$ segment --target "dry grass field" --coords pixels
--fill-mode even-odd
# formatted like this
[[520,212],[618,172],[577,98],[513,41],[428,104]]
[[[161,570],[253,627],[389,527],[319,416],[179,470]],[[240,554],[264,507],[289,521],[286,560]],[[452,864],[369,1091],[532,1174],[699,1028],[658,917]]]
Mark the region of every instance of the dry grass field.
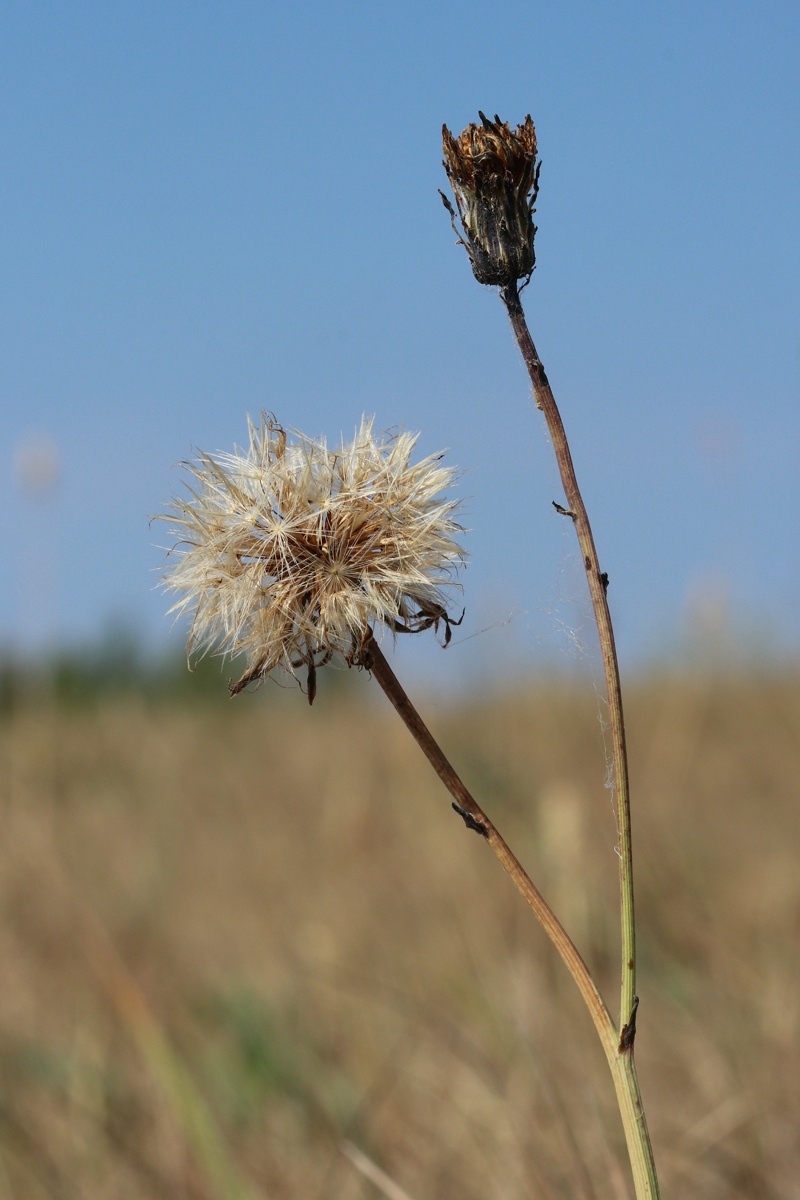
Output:
[[[329,686],[324,671],[313,710],[298,693],[270,687],[228,702],[168,706],[129,696],[71,708],[45,701],[19,703],[2,718],[2,840],[0,852],[0,1197],[334,1200],[620,1200],[631,1195],[610,1078],[588,1017],[551,948],[485,846],[450,809],[448,796],[372,681],[361,675],[348,687]],[[791,1200],[800,1194],[800,685],[786,678],[652,679],[627,688],[641,959],[637,1061],[665,1196],[698,1200]],[[582,686],[555,683],[462,705],[419,705],[443,745],[569,928],[617,1009],[617,930],[614,831],[597,702]]]

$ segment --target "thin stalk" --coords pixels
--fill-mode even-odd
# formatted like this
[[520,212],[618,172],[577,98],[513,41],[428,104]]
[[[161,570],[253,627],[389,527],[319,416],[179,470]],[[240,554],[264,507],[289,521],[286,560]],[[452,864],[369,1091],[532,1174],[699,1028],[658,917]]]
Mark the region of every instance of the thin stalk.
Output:
[[515,282],[501,291],[517,342],[530,376],[537,406],[544,414],[557,460],[567,504],[567,514],[573,521],[582,554],[598,631],[607,693],[615,788],[615,810],[618,834],[622,959],[620,1034],[633,1015],[636,992],[636,959],[629,780],[620,676],[611,617],[607,599],[608,578],[601,570],[589,520],[579,488],[563,423],[545,372],[531,337]]
[[565,430],[550,385],[528,328],[516,282],[501,289],[501,295],[531,381],[537,407],[543,412],[554,449],[567,503],[563,513],[573,520],[585,568],[599,638],[606,688],[612,749],[618,842],[621,925],[621,994],[618,1049],[611,1066],[632,1163],[637,1197],[658,1197],[660,1193],[633,1058],[633,1046],[636,1028],[636,955],[629,776],[619,666],[607,597],[608,577],[601,570],[589,519],[579,488]]
[[363,663],[371,672],[419,745],[453,799],[453,807],[468,827],[478,833],[487,843],[531,909],[558,953],[578,988],[592,1019],[612,1070],[618,1057],[619,1036],[611,1016],[581,955],[553,912],[489,818],[468,790],[444,754],[403,688],[374,638],[370,635],[363,650]]

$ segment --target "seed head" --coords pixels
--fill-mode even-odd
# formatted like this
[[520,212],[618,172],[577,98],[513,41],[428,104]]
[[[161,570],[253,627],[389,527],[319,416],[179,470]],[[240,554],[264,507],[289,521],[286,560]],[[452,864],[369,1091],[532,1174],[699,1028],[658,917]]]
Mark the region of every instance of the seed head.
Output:
[[456,214],[448,199],[440,192],[460,240],[467,250],[476,279],[483,284],[507,286],[522,278],[529,279],[535,264],[534,241],[536,230],[533,220],[540,168],[534,124],[529,114],[514,133],[497,115],[493,122],[480,112],[481,125],[471,124],[457,138],[443,125],[444,165],[456,199],[461,230],[456,225]]
[[397,634],[445,625],[445,643],[449,641],[451,624],[440,588],[453,584],[455,572],[465,555],[454,539],[462,529],[452,518],[458,505],[439,494],[453,482],[455,470],[441,465],[441,454],[410,463],[417,436],[402,432],[375,439],[372,420],[363,419],[354,440],[334,450],[298,433],[292,441],[272,416],[262,413],[259,424],[249,421],[249,448],[229,454],[198,454],[193,462],[183,464],[191,476],[185,495],[176,496],[162,519],[170,522],[178,541],[165,574],[165,586],[181,596],[169,611],[194,613],[188,647],[246,656],[247,670],[231,687],[233,694],[279,667],[293,673],[300,666],[307,667],[309,702],[314,700],[316,668],[338,655],[350,666],[365,664],[364,650],[374,627],[381,624]]

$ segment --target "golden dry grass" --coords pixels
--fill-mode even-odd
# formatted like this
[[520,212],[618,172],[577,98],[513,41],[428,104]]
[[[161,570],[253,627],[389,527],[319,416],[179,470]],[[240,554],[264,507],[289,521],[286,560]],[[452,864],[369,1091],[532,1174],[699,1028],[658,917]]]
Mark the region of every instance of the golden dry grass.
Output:
[[[134,697],[77,712],[30,704],[4,719],[0,953],[0,1196],[18,1198],[263,1197],[352,1200],[383,1195],[421,1200],[617,1200],[630,1194],[612,1087],[588,1018],[550,947],[485,847],[450,810],[448,797],[372,682],[362,676],[352,692],[330,691],[323,675],[320,699],[310,712],[298,694],[276,692],[195,709],[149,707]],[[641,959],[637,1062],[666,1197],[774,1199],[800,1196],[798,934],[800,930],[800,688],[795,680],[662,680],[628,689]],[[615,835],[596,702],[571,686],[555,685],[461,707],[421,706],[455,763],[567,924],[617,1009]]]

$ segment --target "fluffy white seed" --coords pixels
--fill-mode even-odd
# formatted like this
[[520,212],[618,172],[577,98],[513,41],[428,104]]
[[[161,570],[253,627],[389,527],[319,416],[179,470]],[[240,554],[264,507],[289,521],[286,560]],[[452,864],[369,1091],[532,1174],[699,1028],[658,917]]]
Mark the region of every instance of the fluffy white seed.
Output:
[[267,413],[258,424],[249,421],[249,448],[229,454],[201,454],[185,466],[190,475],[184,495],[176,496],[162,519],[169,522],[177,540],[165,573],[165,586],[180,596],[170,611],[193,613],[189,648],[245,655],[248,668],[232,691],[279,668],[291,671],[304,664],[312,687],[315,667],[335,656],[358,666],[363,645],[376,625],[384,625],[394,632],[414,632],[444,623],[450,632],[442,588],[455,585],[455,572],[465,556],[455,538],[462,530],[453,518],[458,505],[440,494],[454,482],[455,470],[441,465],[441,454],[411,463],[417,436],[402,432],[376,439],[372,420],[363,419],[354,440],[333,450],[298,433],[290,443],[283,428]]

